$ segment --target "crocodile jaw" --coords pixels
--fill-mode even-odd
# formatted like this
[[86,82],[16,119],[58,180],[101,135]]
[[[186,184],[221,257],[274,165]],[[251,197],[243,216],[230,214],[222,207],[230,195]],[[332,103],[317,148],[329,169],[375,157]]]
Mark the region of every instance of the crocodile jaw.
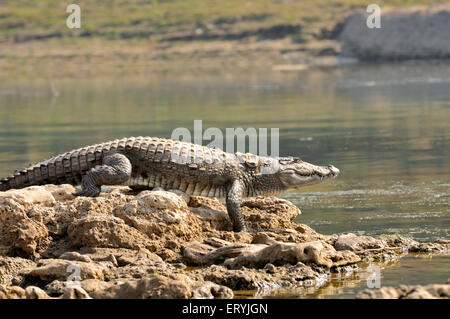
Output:
[[340,173],[339,169],[332,165],[322,166],[318,166],[305,162],[300,162],[302,163],[297,163],[286,165],[280,169],[280,179],[283,184],[286,188],[290,190],[299,188],[305,186],[318,183],[326,179],[334,178]]

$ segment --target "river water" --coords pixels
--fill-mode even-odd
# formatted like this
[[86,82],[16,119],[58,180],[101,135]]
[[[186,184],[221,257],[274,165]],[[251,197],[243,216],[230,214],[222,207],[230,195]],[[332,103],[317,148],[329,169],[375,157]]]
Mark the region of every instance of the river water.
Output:
[[[285,194],[281,196],[297,204],[303,213],[296,220],[309,225],[319,232],[327,234],[352,232],[361,235],[400,234],[421,241],[431,241],[441,238],[449,238],[450,212],[450,63],[441,62],[411,63],[361,64],[296,72],[270,72],[238,74],[194,74],[186,76],[139,77],[130,75],[106,78],[100,76],[69,79],[5,79],[0,75],[0,174],[5,177],[15,169],[77,147],[123,137],[144,135],[170,137],[174,128],[184,127],[193,132],[194,120],[202,120],[203,129],[215,126],[225,132],[225,128],[279,128],[279,155],[293,155],[315,164],[333,164],[341,170],[341,175],[335,180],[304,188],[302,192]],[[448,259],[442,257],[436,276],[417,272],[413,283],[428,283],[450,275]],[[426,268],[427,259],[416,258],[410,263],[418,269]]]

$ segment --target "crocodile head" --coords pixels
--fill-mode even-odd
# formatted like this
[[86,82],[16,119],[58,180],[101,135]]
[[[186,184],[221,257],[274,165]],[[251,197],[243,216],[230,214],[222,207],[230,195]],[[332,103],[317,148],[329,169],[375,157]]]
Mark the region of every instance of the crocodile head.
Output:
[[332,165],[322,166],[318,166],[305,162],[298,158],[294,157],[281,157],[279,160],[279,168],[278,172],[281,183],[289,190],[292,190],[300,187],[317,183],[323,180],[336,177],[339,173],[339,169]]

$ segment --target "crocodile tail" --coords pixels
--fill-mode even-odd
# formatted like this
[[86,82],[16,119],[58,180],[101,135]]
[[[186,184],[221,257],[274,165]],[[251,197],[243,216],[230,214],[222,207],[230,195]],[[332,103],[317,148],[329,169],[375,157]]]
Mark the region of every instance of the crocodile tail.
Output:
[[80,184],[83,176],[87,171],[97,165],[101,165],[103,155],[112,150],[130,148],[139,141],[134,138],[124,138],[124,139],[88,146],[58,155],[44,161],[36,163],[22,170],[17,170],[11,175],[6,178],[0,179],[0,191],[5,191],[11,189],[17,189],[35,185],[52,184],[69,184],[76,185]]
[[62,162],[53,158],[43,162],[39,162],[26,168],[21,170],[17,170],[11,175],[5,178],[0,179],[0,191],[5,191],[11,189],[19,189],[35,185],[52,184],[73,183],[75,182],[71,171],[65,171]]
[[17,170],[11,175],[6,178],[0,179],[0,191],[5,191],[11,189],[19,189],[34,185],[55,184],[70,184],[75,185],[80,184],[82,177],[88,170],[97,165],[101,164],[102,156],[103,152],[109,151],[111,146],[107,143],[85,147],[55,156],[45,161],[38,162],[22,170]]
[[10,189],[11,187],[9,186],[8,179],[6,178],[1,178],[0,181],[0,191],[6,191]]
[[65,162],[70,161],[70,156],[74,155],[71,153],[67,153],[52,158],[46,161],[36,163],[24,169],[14,171],[14,173],[6,178],[0,179],[0,191],[5,191],[11,189],[19,189],[35,185],[54,184],[61,184],[65,183],[72,184],[77,184],[80,182],[81,178],[79,171],[69,166],[64,166]]
[[23,188],[29,186],[27,182],[26,174],[26,170],[17,171],[16,169],[13,174],[5,178],[1,178],[0,181],[0,191],[6,191],[10,189],[16,189]]

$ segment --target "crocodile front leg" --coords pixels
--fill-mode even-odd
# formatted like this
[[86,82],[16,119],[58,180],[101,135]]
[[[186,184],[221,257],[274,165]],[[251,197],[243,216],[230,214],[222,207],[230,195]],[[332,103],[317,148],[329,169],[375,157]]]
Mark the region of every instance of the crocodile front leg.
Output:
[[228,191],[226,197],[226,204],[228,213],[230,218],[233,225],[233,230],[239,232],[247,232],[247,228],[246,228],[242,214],[241,207],[242,196],[244,188],[243,184],[239,180],[235,180]]
[[128,158],[122,154],[116,153],[104,157],[101,165],[91,169],[87,174],[83,176],[81,184],[82,189],[74,194],[76,196],[82,196],[95,197],[99,195],[102,185],[118,185],[127,181],[131,177],[132,166]]

